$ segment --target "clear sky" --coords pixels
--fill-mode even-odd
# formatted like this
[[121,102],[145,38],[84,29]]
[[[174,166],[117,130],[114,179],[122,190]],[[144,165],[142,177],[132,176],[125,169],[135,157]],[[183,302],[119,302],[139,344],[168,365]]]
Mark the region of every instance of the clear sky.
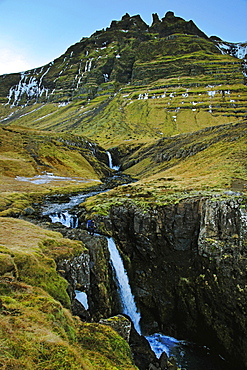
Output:
[[192,20],[205,33],[209,36],[216,35],[225,41],[234,42],[247,42],[247,29],[246,25],[247,13],[247,0],[138,0],[14,0],[0,0],[0,12],[1,16],[0,29],[0,74],[17,72],[41,66],[50,62],[65,52],[68,47],[77,42],[83,37],[87,37],[96,31],[108,27],[112,20],[120,20],[124,14],[128,13],[132,16],[139,13],[146,24],[152,25],[152,13],[157,13],[161,19],[167,11],[173,11],[175,15],[183,18],[188,21]]

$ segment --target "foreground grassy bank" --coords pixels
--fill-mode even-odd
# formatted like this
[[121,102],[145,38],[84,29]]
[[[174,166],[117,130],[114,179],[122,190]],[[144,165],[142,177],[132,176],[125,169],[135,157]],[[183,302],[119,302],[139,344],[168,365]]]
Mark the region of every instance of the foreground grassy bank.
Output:
[[87,370],[100,369],[137,369],[133,364],[128,344],[112,329],[103,325],[82,323],[78,318],[71,315],[70,309],[70,301],[66,291],[67,283],[57,272],[55,260],[69,257],[86,252],[85,246],[80,242],[63,238],[59,233],[49,231],[21,220],[0,217],[0,236],[1,240],[0,253],[0,355],[1,369],[28,369],[32,370],[81,369]]

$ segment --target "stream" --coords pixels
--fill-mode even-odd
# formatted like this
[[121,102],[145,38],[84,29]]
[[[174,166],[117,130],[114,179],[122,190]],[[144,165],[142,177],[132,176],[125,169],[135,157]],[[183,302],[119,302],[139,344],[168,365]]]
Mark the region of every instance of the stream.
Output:
[[[145,336],[158,359],[165,350],[168,357],[173,356],[176,360],[178,366],[185,370],[219,370],[226,369],[225,361],[219,356],[216,358],[211,354],[209,348],[197,345],[186,341],[173,338],[162,333],[157,333]],[[111,264],[122,308],[122,313],[126,314],[130,317],[137,332],[141,335],[141,328],[140,324],[141,318],[141,314],[136,306],[135,299],[131,291],[131,287],[129,283],[128,275],[124,267],[123,262],[113,239],[114,238],[107,238]],[[59,201],[59,195],[56,200],[53,204],[50,199],[42,205],[42,215],[50,218],[53,223],[58,222],[69,228],[75,228],[79,227],[78,217],[72,209],[87,199],[87,198],[102,192],[102,189],[98,191],[94,191],[84,194],[73,195],[66,201]],[[86,310],[88,309],[87,296],[85,292],[75,291],[77,300],[80,301]],[[109,163],[109,167],[114,169],[110,155],[108,151]],[[120,167],[114,167],[117,171]]]

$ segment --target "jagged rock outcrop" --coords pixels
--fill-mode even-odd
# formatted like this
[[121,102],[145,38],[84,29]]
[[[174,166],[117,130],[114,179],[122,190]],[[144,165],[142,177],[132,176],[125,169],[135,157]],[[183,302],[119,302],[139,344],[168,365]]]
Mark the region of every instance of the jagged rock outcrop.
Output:
[[136,15],[131,17],[127,12],[122,18],[120,21],[112,21],[109,29],[108,27],[106,30],[126,30],[124,31],[131,30],[135,30],[148,31],[149,29],[148,25],[141,19],[140,15]]
[[141,370],[164,370],[168,369],[173,370],[177,370],[178,368],[176,364],[171,357],[170,360],[164,351],[159,360],[155,355],[145,337],[139,334],[135,329],[133,325],[130,320],[122,315],[121,314],[105,319],[100,319],[99,323],[110,326],[129,343],[136,366]]
[[124,316],[120,314],[106,319],[102,319],[98,322],[101,324],[107,325],[111,326],[114,330],[118,332],[118,334],[122,336],[128,343],[130,338],[131,325],[131,321],[129,320]]
[[200,37],[207,38],[208,38],[205,33],[204,33],[196,26],[192,20],[188,21],[188,22],[183,19],[180,17],[176,17],[172,11],[168,11],[162,19],[161,22],[159,19],[157,14],[153,14],[153,22],[149,30],[151,32],[156,32],[158,33],[160,37],[164,37],[169,36],[176,33],[180,33],[196,35]]
[[142,327],[144,332],[162,330],[176,337],[189,338],[208,345],[241,368],[247,365],[246,351],[245,353],[247,332],[245,315],[247,307],[246,294],[246,207],[244,201],[241,197],[231,196],[221,198],[216,196],[212,198],[197,197],[180,201],[178,204],[173,204],[157,207],[144,212],[135,206],[113,206],[110,213],[111,226],[113,235],[122,253],[123,259],[131,281],[132,289],[142,313]]

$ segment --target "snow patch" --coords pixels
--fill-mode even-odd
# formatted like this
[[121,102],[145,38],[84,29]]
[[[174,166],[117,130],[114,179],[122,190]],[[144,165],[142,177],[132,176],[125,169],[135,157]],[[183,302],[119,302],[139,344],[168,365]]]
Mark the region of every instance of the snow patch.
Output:
[[182,97],[186,98],[190,95],[188,93],[184,93],[183,92]]
[[229,43],[221,42],[216,45],[223,55],[224,54],[228,54],[239,59],[243,59],[246,57],[247,53],[247,44],[245,43]]
[[29,72],[22,72],[20,75],[20,80],[18,84],[19,85],[15,85],[10,88],[8,96],[7,95],[8,100],[7,104],[11,104],[11,106],[15,106],[19,104],[24,94],[25,96],[26,94],[26,100],[28,101],[32,99],[36,99],[36,100],[40,97],[45,93],[45,94],[47,98],[48,92],[49,90],[43,86],[42,85],[42,81],[44,77],[48,72],[50,69],[50,65],[45,72],[42,75],[39,80],[34,76],[29,76]]
[[209,91],[207,92],[210,97],[213,98],[215,95],[217,91]]
[[55,181],[66,181],[85,182],[89,182],[93,181],[100,182],[100,180],[91,179],[75,178],[70,177],[56,176],[52,173],[46,173],[42,175],[37,175],[33,177],[27,177],[17,176],[16,179],[17,181],[21,181],[28,182],[38,185],[42,184],[46,184]]

